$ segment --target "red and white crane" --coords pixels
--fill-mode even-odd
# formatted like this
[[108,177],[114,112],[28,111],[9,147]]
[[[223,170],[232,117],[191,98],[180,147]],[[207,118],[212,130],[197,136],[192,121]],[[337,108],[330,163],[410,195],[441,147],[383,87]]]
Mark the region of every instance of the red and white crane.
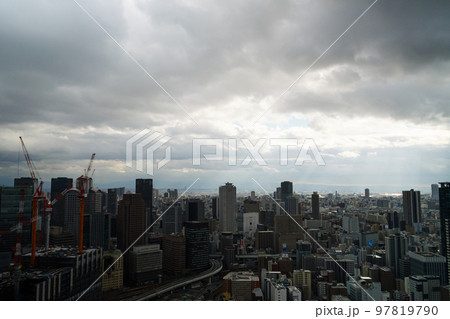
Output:
[[78,197],[80,198],[80,209],[79,232],[79,245],[78,245],[80,255],[83,251],[83,241],[84,215],[85,199],[89,190],[88,182],[90,177],[89,178],[89,173],[91,170],[94,159],[96,154],[93,153],[90,160],[87,170],[86,169],[85,174],[77,178],[77,188],[79,189],[79,193]]

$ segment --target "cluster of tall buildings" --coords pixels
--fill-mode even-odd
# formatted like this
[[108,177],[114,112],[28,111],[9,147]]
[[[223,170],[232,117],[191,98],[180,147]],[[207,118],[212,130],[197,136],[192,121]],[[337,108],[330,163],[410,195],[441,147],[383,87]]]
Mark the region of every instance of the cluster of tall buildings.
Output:
[[[179,197],[176,188],[161,192],[153,187],[153,179],[137,179],[134,193],[122,188],[110,188],[106,192],[94,187],[92,180],[88,180],[85,199],[83,228],[80,227],[80,192],[70,177],[52,178],[49,200],[54,200],[53,213],[47,215],[41,204],[38,208],[36,267],[30,268],[31,226],[25,223],[21,235],[23,269],[13,268],[13,256],[17,238],[14,227],[17,223],[20,198],[24,193],[23,220],[30,220],[32,213],[32,195],[37,186],[34,180],[23,178],[16,179],[13,187],[0,187],[0,297],[33,300],[72,300],[81,296],[85,290],[103,272],[102,279],[83,296],[88,299],[118,298],[132,287],[154,287],[203,273],[212,266],[213,259],[223,264],[219,275],[210,275],[208,285],[220,285],[220,290],[210,290],[208,297],[221,300],[448,300],[450,292],[449,279],[450,183],[432,184],[430,197],[412,189],[403,191],[401,196],[374,195],[366,188],[361,195],[323,194],[297,194],[291,181],[282,181],[272,195],[241,194],[230,181],[220,186],[217,194],[190,194]],[[81,255],[76,247],[82,234],[84,251]],[[183,298],[198,298],[184,294]]]

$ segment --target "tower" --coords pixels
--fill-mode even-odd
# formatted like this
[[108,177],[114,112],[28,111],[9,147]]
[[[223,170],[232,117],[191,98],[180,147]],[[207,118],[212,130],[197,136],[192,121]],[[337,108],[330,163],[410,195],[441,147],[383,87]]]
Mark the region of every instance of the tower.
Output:
[[320,219],[319,201],[319,195],[317,192],[313,192],[311,200],[312,200],[311,204],[312,210],[312,215],[313,219],[318,220]]
[[151,179],[136,179],[136,194],[141,194],[141,195],[146,207],[146,219],[145,223],[146,227],[150,226],[152,222],[153,192],[153,180]]
[[414,227],[416,232],[420,232],[421,230],[422,217],[421,204],[420,191],[415,191],[412,189],[409,191],[403,191],[403,210],[405,222],[406,226]]
[[282,202],[285,202],[288,197],[293,196],[293,183],[289,181],[283,181],[281,184],[281,198]]
[[[124,194],[123,200],[119,202],[118,210],[117,231],[117,241],[118,247],[121,251],[125,251],[146,229],[145,224],[145,203],[140,194]],[[145,244],[145,236],[142,236],[135,245],[141,245]]]
[[222,232],[234,232],[237,230],[236,217],[236,187],[231,183],[227,183],[219,188],[219,227]]
[[440,218],[441,232],[441,255],[446,256],[447,264],[447,283],[450,282],[450,224],[450,182],[440,182],[439,195]]

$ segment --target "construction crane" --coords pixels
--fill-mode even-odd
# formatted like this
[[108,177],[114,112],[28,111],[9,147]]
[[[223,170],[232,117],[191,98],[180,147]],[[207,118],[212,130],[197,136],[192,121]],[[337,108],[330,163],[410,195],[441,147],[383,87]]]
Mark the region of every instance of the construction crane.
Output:
[[[37,221],[39,218],[43,218],[52,214],[53,212],[53,207],[72,187],[72,183],[51,202],[49,203],[47,199],[48,198],[43,198],[44,204],[44,211],[41,215],[34,219],[32,218],[28,220],[23,222],[21,226],[25,227],[29,225],[33,222],[33,220]],[[20,223],[15,225],[9,229],[4,231],[0,233],[0,238],[7,235],[12,232],[17,231],[19,231],[20,227]]]
[[[30,266],[33,267],[35,262],[36,242],[36,233],[38,213],[38,201],[43,198],[42,194],[43,182],[33,162],[23,141],[22,137],[19,137],[21,142],[22,149],[26,160],[35,189],[33,196],[33,206],[32,204],[33,210],[32,219],[31,242],[31,255]],[[39,178],[40,182],[37,187],[38,180],[36,177],[36,173]]]
[[85,199],[89,190],[88,183],[90,177],[89,176],[89,172],[91,171],[92,165],[93,162],[96,154],[94,153],[93,153],[90,160],[87,170],[86,169],[85,174],[77,178],[77,188],[79,189],[79,193],[78,197],[80,198],[80,209],[79,232],[79,253],[81,254],[83,251],[83,233],[84,219],[84,215]]
[[22,225],[23,221],[24,199],[25,189],[20,189],[20,194],[19,209],[18,216],[17,233],[15,249],[14,258],[14,265],[17,271],[21,268],[22,243]]

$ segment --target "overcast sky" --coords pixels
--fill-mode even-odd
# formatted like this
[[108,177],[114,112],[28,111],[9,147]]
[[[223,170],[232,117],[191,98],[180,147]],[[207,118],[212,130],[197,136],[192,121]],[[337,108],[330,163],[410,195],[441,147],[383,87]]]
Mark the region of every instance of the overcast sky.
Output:
[[[195,188],[214,189],[228,181],[235,183],[240,190],[259,190],[252,177],[271,192],[282,180],[292,180],[297,191],[346,189],[361,192],[367,187],[379,192],[399,192],[403,189],[416,188],[429,191],[429,184],[450,179],[450,1],[395,1],[380,0],[350,29],[278,100],[279,96],[374,2],[365,0],[229,1],[77,1],[104,29],[100,28],[74,1],[6,0],[0,2],[0,184],[9,185],[18,174],[18,155],[20,155],[19,176],[29,176],[19,145],[19,135],[23,138],[41,176],[47,181],[56,176],[76,177],[82,174],[92,153],[96,153],[94,180],[97,186],[132,186],[135,178],[147,176],[125,165],[125,141],[146,128],[171,137],[172,160],[154,174],[154,185],[159,188],[186,187],[199,178]],[[229,167],[227,157],[222,161],[203,161],[201,166],[192,166],[192,142],[193,138],[209,138],[238,139],[238,165]],[[327,165],[321,166],[310,163],[300,166],[293,165],[300,148],[290,147],[288,166],[279,166],[277,146],[270,146],[269,138],[313,139]],[[260,152],[269,164],[261,167],[253,161],[247,166],[239,165],[248,154],[240,139],[248,139],[254,144],[260,139],[267,139]],[[165,93],[135,62],[139,63],[166,91]],[[135,60],[131,59],[104,31],[108,32]],[[154,155],[161,160],[164,154],[163,148]]]

